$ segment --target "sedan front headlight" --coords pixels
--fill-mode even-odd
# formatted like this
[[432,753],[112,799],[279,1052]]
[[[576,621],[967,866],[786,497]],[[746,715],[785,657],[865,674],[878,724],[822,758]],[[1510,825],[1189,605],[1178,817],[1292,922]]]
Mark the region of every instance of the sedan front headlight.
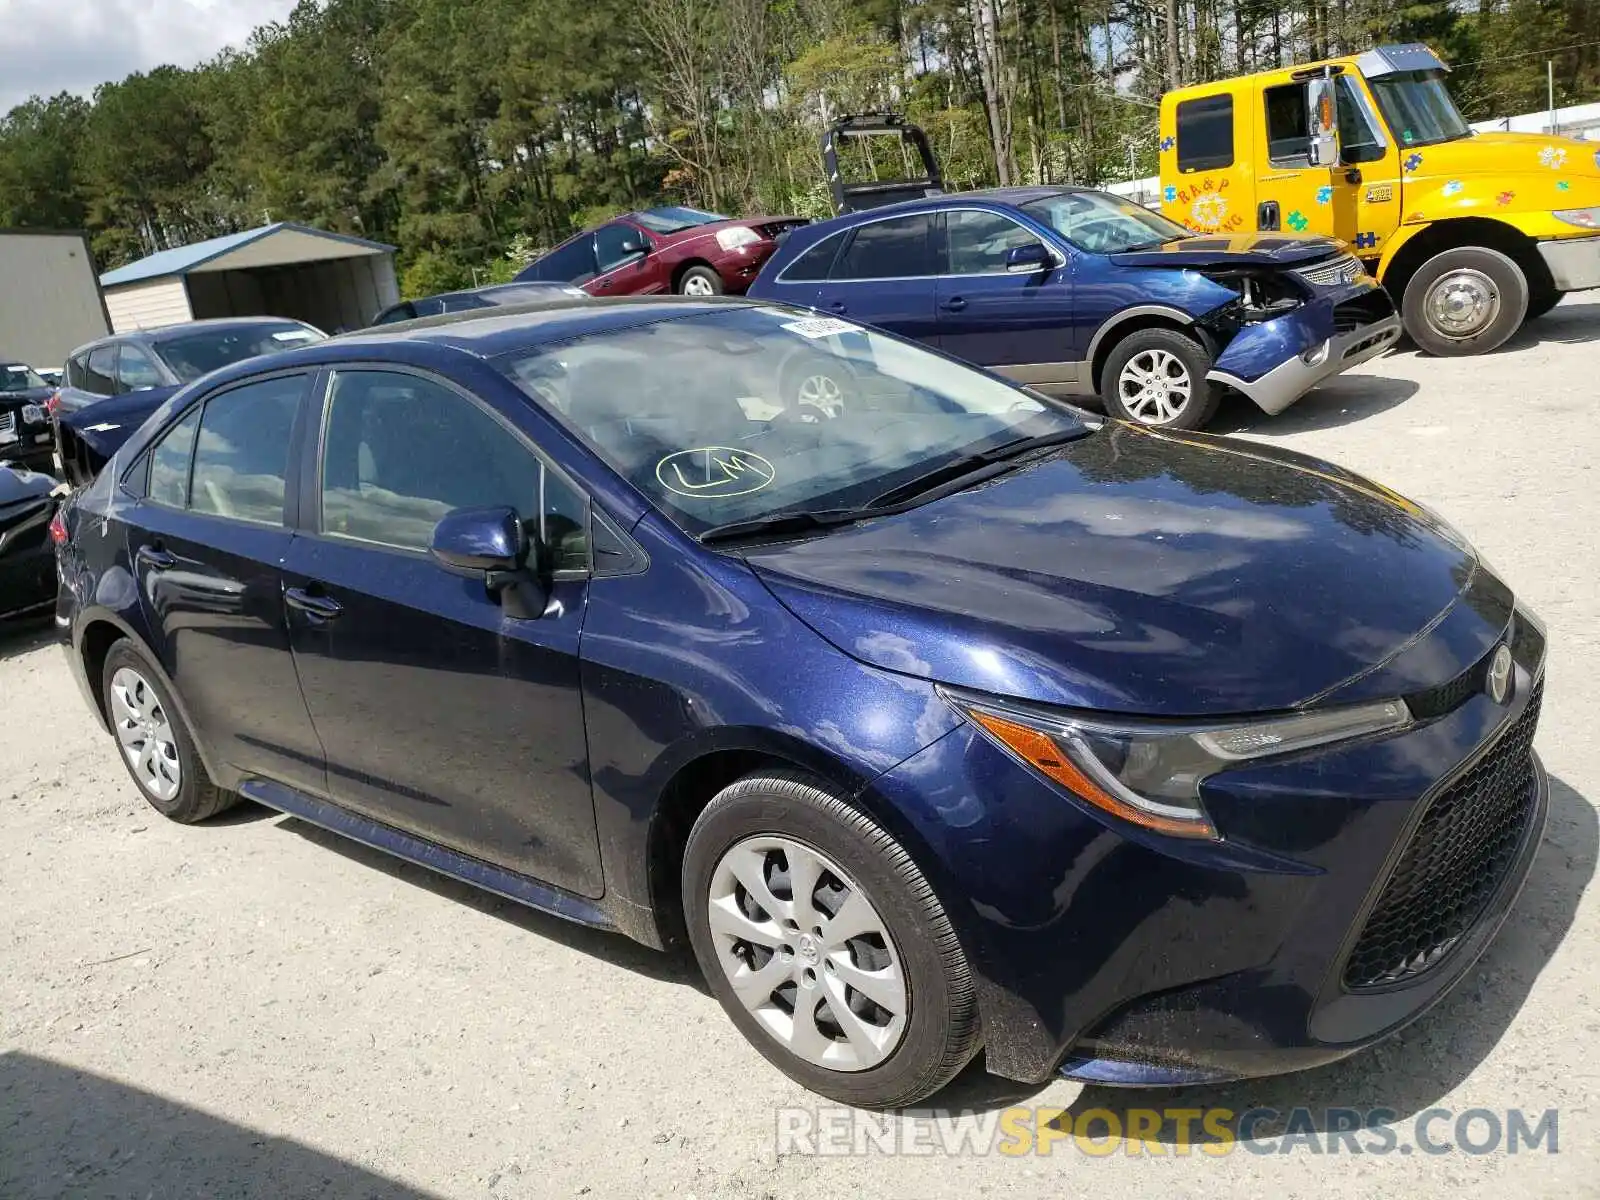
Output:
[[1555,210],[1552,215],[1558,220],[1568,224],[1590,229],[1600,229],[1600,208],[1590,207],[1577,209],[1561,210]]
[[1235,764],[1399,729],[1411,724],[1412,716],[1403,700],[1321,709],[1256,721],[1206,724],[1105,719],[1064,713],[944,688],[945,698],[993,742],[1079,799],[1107,813],[1155,832],[1178,837],[1215,839],[1218,835],[1200,800],[1200,783],[1208,776]]
[[761,235],[753,229],[746,226],[734,226],[718,230],[715,236],[720,247],[724,250],[731,251],[745,245],[753,244],[762,241]]

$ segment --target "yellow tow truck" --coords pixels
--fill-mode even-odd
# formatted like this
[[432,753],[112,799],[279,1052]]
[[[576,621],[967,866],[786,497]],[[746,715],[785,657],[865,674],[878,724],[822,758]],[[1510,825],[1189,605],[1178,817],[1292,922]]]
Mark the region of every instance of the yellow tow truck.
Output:
[[1493,350],[1528,319],[1549,311],[1566,292],[1600,287],[1600,151],[1591,143],[1559,136],[1471,131],[1445,88],[1446,65],[1425,45],[1382,46],[1359,55],[1187,87],[1164,94],[1159,115],[1162,212],[1201,233],[1244,236],[1259,230],[1338,236],[1390,291],[1414,342],[1436,355],[1469,355]]

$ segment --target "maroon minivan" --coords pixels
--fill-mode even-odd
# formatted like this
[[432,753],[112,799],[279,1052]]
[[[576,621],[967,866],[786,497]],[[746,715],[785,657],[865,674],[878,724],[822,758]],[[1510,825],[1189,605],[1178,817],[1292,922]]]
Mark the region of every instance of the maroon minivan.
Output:
[[787,230],[809,223],[804,218],[782,217],[730,218],[685,207],[670,206],[631,213],[569,239],[529,265],[515,277],[517,282],[541,281],[573,284],[596,296],[673,292],[700,296],[744,292]]

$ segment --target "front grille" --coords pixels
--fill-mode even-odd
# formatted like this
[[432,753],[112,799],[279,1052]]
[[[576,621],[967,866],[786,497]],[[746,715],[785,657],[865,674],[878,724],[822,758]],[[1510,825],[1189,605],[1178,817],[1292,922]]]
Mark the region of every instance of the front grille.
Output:
[[1331,286],[1355,282],[1365,274],[1365,268],[1354,255],[1344,254],[1329,260],[1298,269],[1297,273],[1308,282],[1316,286]]
[[1537,686],[1523,714],[1470,769],[1443,790],[1430,804],[1370,914],[1344,969],[1344,986],[1351,990],[1378,988],[1409,980],[1437,964],[1476,924],[1509,871],[1535,808],[1536,786],[1531,748],[1542,700],[1542,682]]
[[9,411],[0,411],[0,433],[7,434],[15,434],[17,427],[17,417],[15,412]]

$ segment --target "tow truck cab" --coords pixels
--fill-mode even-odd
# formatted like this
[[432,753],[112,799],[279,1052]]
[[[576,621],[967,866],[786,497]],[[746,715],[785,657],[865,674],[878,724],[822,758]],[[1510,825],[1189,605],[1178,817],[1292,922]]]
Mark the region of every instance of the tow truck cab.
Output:
[[1435,355],[1465,355],[1493,350],[1526,319],[1546,312],[1566,292],[1600,287],[1600,153],[1590,143],[1558,136],[1473,132],[1445,88],[1446,66],[1426,45],[1384,46],[1353,56],[1173,90],[1161,98],[1160,163],[1163,213],[1197,231],[1227,233],[1267,230],[1334,236],[1346,241],[1394,297],[1414,342]]

